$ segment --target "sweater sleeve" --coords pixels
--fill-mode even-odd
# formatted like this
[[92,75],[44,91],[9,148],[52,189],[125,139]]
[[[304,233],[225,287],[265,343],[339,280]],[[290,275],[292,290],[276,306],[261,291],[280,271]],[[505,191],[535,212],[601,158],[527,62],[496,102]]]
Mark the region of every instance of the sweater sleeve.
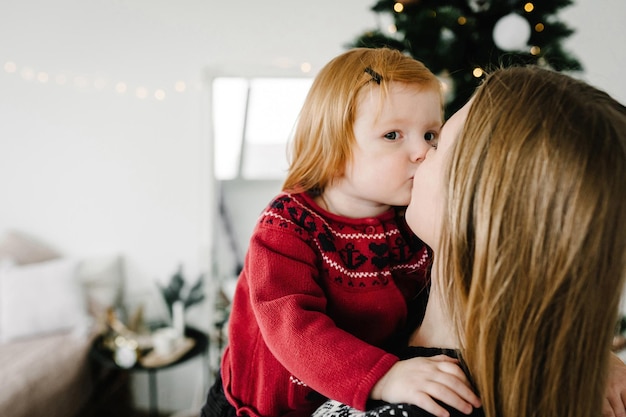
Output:
[[264,340],[273,355],[297,378],[311,388],[325,396],[345,403],[359,409],[365,409],[371,390],[378,380],[398,361],[397,357],[365,342],[337,327],[331,317],[326,314],[327,298],[318,278],[320,265],[315,252],[309,245],[303,235],[292,229],[279,230],[275,227],[257,229],[250,242],[246,270],[250,294],[250,300]]

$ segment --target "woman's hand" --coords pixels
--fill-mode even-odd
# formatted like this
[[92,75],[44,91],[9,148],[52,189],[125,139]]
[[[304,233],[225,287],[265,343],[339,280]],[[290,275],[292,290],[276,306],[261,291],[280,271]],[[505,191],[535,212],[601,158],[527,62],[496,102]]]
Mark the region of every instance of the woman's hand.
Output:
[[392,403],[407,403],[415,405],[432,414],[439,417],[449,417],[449,412],[434,400],[436,399],[456,409],[465,414],[470,414],[474,407],[481,407],[481,402],[477,395],[473,392],[465,374],[458,364],[458,360],[449,357],[444,354],[432,357],[417,357],[397,362],[373,388],[370,397]]
[[618,356],[613,353],[611,353],[607,385],[606,396],[603,404],[602,417],[626,417],[626,365]]

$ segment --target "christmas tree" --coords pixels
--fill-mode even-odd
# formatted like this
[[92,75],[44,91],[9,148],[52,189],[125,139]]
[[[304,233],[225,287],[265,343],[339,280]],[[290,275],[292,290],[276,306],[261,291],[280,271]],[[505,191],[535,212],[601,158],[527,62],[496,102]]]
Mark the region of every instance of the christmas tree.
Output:
[[382,17],[391,16],[393,23],[365,33],[357,38],[350,46],[357,47],[380,47],[385,46],[400,50],[421,61],[444,80],[447,87],[447,113],[451,114],[457,110],[467,101],[487,71],[512,65],[534,64],[549,67],[559,71],[578,71],[582,69],[578,60],[567,53],[562,47],[561,42],[573,33],[572,29],[557,19],[556,14],[562,8],[572,4],[572,0],[537,0],[533,2],[526,0],[379,0],[371,9]]

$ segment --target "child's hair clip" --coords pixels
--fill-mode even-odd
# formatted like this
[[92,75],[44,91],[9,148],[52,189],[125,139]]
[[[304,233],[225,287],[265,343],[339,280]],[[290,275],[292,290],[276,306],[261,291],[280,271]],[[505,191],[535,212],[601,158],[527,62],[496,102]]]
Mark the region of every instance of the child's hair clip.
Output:
[[379,85],[380,85],[382,80],[382,76],[378,73],[369,67],[365,67],[365,72],[371,76],[373,81],[374,81]]

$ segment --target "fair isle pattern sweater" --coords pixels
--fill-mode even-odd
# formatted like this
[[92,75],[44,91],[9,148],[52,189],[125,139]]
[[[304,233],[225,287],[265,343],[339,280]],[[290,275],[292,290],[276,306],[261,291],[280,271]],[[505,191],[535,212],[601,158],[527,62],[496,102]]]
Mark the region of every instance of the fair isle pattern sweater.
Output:
[[426,288],[430,258],[426,246],[410,232],[400,210],[392,209],[374,218],[352,219],[335,215],[320,208],[308,193],[278,195],[261,214],[251,239],[243,270],[238,280],[229,321],[229,342],[222,359],[221,370],[225,395],[240,415],[264,417],[291,416],[309,416],[328,397],[363,410],[373,386],[399,359],[384,350],[385,344],[406,326],[408,304]]

